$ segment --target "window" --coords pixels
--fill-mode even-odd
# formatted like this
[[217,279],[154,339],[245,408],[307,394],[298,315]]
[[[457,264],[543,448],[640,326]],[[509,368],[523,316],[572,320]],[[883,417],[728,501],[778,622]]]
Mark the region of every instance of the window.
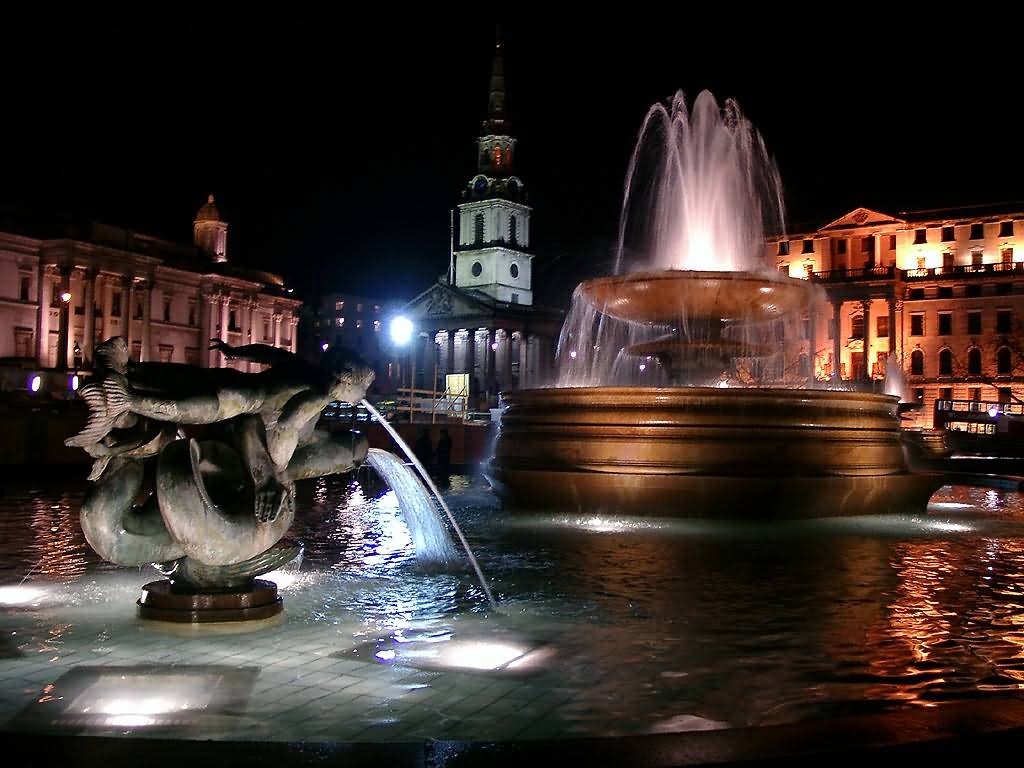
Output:
[[970,231],[970,240],[979,240],[984,239],[984,224],[980,223],[971,224]]
[[343,326],[345,322],[345,318],[343,317],[338,317],[336,318],[335,319],[335,326],[338,327],[343,327]]
[[949,242],[954,241],[954,226],[944,226],[941,230],[941,242]]
[[911,314],[911,336],[924,336],[924,323],[925,317],[923,313]]
[[196,304],[191,302],[190,302],[188,306],[188,325],[193,327],[196,323]]
[[1008,334],[1011,332],[1012,316],[1012,310],[1004,309],[997,310],[997,317],[996,332],[1002,334]]
[[925,298],[925,290],[922,288],[911,288],[909,294],[909,298],[912,300],[921,300]]
[[996,295],[1007,295],[1013,292],[1013,284],[1011,283],[1005,282],[1003,283],[997,283],[995,287],[996,287]]
[[[939,352],[938,364],[939,362],[939,376],[952,376],[953,362],[951,349],[945,348]],[[942,398],[946,400],[951,398]]]
[[835,248],[834,253],[837,255],[846,255],[847,251],[847,241],[844,237],[833,241]]
[[382,307],[378,304],[374,304],[374,305],[373,309],[374,313],[379,313]]
[[137,299],[134,309],[134,319],[140,320],[143,319],[143,301],[141,297]]
[[968,375],[980,375],[982,371],[982,359],[981,350],[975,346],[968,350]]
[[938,315],[938,334],[941,336],[947,336],[952,335],[953,331],[952,330],[952,313],[948,312],[940,312]]
[[25,302],[29,301],[31,278],[27,276],[22,276],[20,279],[20,291],[19,295],[21,301]]
[[474,238],[475,244],[480,245],[484,242],[484,215],[479,213],[474,216]]
[[943,264],[943,270],[952,269],[955,265],[955,257],[954,253],[950,252],[944,252],[942,256]]
[[516,215],[511,215],[509,222],[509,241],[511,245],[516,245],[518,241],[518,224]]
[[981,311],[969,311],[967,314],[967,333],[971,335],[980,335],[982,331],[982,315]]
[[814,254],[814,241],[811,239],[803,239],[802,254]]
[[873,256],[875,248],[875,240],[874,236],[870,235],[861,239],[861,249],[863,253],[869,256]]
[[494,148],[494,165],[497,167],[501,167],[502,163],[502,149],[500,145],[496,145]]
[[1013,232],[1013,221],[1003,221],[1005,222],[1000,222],[999,237],[1012,237],[1014,233]]
[[785,240],[780,240],[778,243],[777,255],[782,256],[786,256],[790,254],[789,245],[789,241]]
[[896,251],[896,239],[897,241],[896,235],[890,235],[888,239],[888,250],[892,251]]
[[998,388],[999,396],[999,402],[1004,404],[1012,401],[1012,388]]
[[939,389],[939,400],[951,401],[953,398],[953,392],[952,388],[946,387]]
[[979,284],[967,284],[965,293],[967,297],[980,297],[982,294],[982,286]]
[[881,315],[876,318],[876,336],[879,338],[887,338],[889,335],[889,319],[887,315]]
[[362,319],[357,318],[356,323],[356,328],[361,330],[362,326]]
[[926,231],[925,229],[918,229],[915,231],[915,235],[914,244],[917,245],[922,244],[926,244],[927,240]]
[[1012,357],[1011,350],[1006,347],[1001,347],[997,353],[997,374],[1006,375],[1012,373]]
[[851,317],[851,328],[850,339],[864,339],[864,314],[859,314]]
[[373,326],[374,332],[378,332],[379,333],[381,329],[381,321],[379,320],[374,320],[373,322]]
[[269,322],[263,321],[263,340],[270,340],[270,326]]
[[814,274],[814,267],[813,263],[807,263],[804,268],[805,270],[805,275],[809,280]]
[[511,294],[511,299],[510,303],[515,304],[519,304],[519,294],[514,292],[512,293]]
[[336,301],[335,304],[335,311],[341,311],[344,309],[345,301],[341,300],[342,301]]
[[953,298],[953,288],[950,286],[940,286],[938,289],[938,298]]
[[[920,376],[924,375],[924,355],[922,350],[916,348],[911,355],[911,375]],[[921,394],[923,398],[923,390],[920,390]]]
[[164,322],[171,322],[171,299],[165,297],[163,304],[163,318]]
[[1013,247],[1007,247],[1000,250],[1001,259],[1001,263],[1006,264],[1013,264]]
[[172,362],[173,354],[173,345],[161,344],[159,346],[159,358],[161,363],[168,363]]
[[916,264],[918,270],[923,270],[927,268],[927,262],[926,257],[920,256],[917,259]]
[[923,402],[925,394],[924,388],[915,388],[914,393],[914,398],[919,402]]
[[121,290],[113,290],[111,296],[111,317],[121,317]]
[[356,308],[356,312],[358,313],[362,313],[363,309],[363,307],[362,303],[357,303]]
[[479,277],[482,272],[482,264],[478,261],[473,263],[471,268],[471,272],[474,277]]
[[981,400],[981,388],[977,387],[973,387],[968,390],[969,394],[969,398],[971,401],[978,402]]
[[519,274],[519,268],[517,264],[514,263],[510,265],[510,276],[514,279],[518,278]]
[[238,323],[238,317],[237,310],[233,309],[229,311],[229,331],[234,331],[236,332],[240,330]]

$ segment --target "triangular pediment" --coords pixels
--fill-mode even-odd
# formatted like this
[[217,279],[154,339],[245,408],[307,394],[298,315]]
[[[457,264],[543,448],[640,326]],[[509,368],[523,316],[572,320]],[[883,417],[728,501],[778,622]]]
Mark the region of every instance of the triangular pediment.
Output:
[[463,292],[441,283],[436,283],[413,299],[405,306],[404,311],[412,319],[427,319],[443,317],[478,316],[482,310],[492,309],[483,302]]
[[871,209],[861,207],[854,210],[840,218],[822,227],[822,231],[827,230],[836,230],[893,224],[905,223],[903,220],[888,214]]

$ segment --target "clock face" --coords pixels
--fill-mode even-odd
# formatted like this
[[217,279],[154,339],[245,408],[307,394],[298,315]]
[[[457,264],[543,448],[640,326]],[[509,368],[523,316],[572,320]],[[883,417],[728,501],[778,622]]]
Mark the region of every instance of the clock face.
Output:
[[478,177],[474,183],[474,189],[478,192],[482,192],[486,190],[488,184],[486,178],[482,177]]

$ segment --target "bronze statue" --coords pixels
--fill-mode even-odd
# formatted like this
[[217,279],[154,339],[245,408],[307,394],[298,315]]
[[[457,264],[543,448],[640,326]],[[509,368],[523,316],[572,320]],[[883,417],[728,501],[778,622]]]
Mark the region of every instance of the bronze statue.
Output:
[[294,481],[349,471],[366,459],[366,435],[353,431],[329,433],[315,428],[322,409],[331,401],[360,402],[375,375],[360,358],[341,348],[331,348],[316,367],[283,350],[259,344],[232,347],[217,339],[210,345],[228,357],[266,366],[260,373],[246,373],[227,368],[200,369],[192,365],[130,362],[125,339],[116,336],[96,347],[96,377],[79,391],[90,411],[85,428],[65,444],[82,448],[95,460],[89,478],[94,483],[83,504],[81,523],[88,542],[103,558],[120,565],[154,564],[177,584],[196,589],[236,588],[294,558],[297,548],[274,548],[294,519]]

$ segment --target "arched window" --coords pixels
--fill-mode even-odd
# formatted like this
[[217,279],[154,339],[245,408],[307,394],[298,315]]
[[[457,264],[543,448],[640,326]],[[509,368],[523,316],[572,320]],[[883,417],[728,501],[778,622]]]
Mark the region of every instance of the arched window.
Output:
[[939,376],[952,376],[953,361],[951,349],[945,348],[940,351],[939,356]]
[[851,317],[851,328],[850,339],[864,339],[864,314],[858,314]]
[[922,350],[916,348],[911,355],[911,375],[920,376],[924,375],[924,354]]
[[496,145],[494,148],[494,163],[495,167],[500,168],[502,164],[502,149],[500,145]]
[[1006,347],[1001,347],[997,353],[997,372],[1000,374],[1008,374],[1012,373],[1012,354],[1010,349]]
[[968,375],[980,375],[982,371],[982,359],[981,350],[975,346],[968,350]]
[[515,245],[517,244],[517,239],[518,235],[517,228],[517,216],[511,215],[509,223],[509,240],[510,244]]
[[512,160],[511,145],[506,144],[504,158],[506,166],[511,166]]
[[475,244],[482,245],[484,241],[484,218],[483,214],[479,213],[474,216],[474,236]]

